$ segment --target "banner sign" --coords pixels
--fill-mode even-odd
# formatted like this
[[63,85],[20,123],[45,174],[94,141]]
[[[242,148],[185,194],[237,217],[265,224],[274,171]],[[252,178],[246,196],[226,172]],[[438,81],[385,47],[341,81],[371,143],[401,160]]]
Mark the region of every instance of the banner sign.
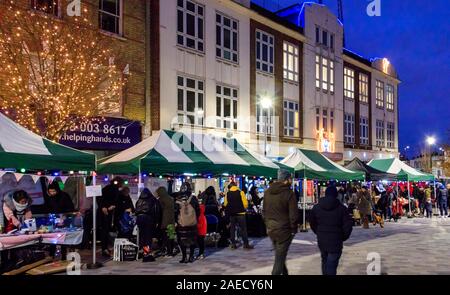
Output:
[[141,140],[141,125],[139,121],[133,121],[121,118],[103,117],[93,118],[87,122],[81,122],[62,135],[59,143],[78,149],[103,150],[124,150],[140,142]]

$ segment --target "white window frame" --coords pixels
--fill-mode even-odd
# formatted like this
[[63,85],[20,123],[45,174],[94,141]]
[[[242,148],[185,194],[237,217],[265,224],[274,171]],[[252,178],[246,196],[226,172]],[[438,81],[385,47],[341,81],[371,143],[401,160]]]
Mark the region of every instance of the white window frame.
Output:
[[[182,118],[181,123],[179,119],[178,122],[180,124],[197,125],[202,126],[204,125],[205,111],[204,104],[205,106],[205,81],[190,77],[179,75],[177,77],[177,110],[178,118]],[[189,92],[193,92],[195,96],[194,95],[195,105],[193,111],[188,111],[187,102],[188,99],[187,94]],[[181,111],[179,108],[179,95],[181,89],[182,94],[183,106]],[[195,88],[187,87],[187,80],[191,80],[195,81]],[[189,120],[189,116],[194,117],[194,122]],[[181,78],[183,81],[183,85],[179,84]]]
[[384,129],[384,125],[385,125],[383,120],[376,120],[376,146],[379,147],[385,147],[385,140]]
[[[239,109],[238,105],[238,101],[239,93],[238,89],[218,84],[216,87],[216,127],[221,128],[237,130],[237,123],[238,109]],[[230,116],[225,116],[225,104],[226,100],[230,102]],[[225,93],[229,91],[229,94],[225,94]]]
[[334,94],[334,86],[335,82],[334,75],[334,62],[333,60],[329,60],[329,72],[330,76],[329,83],[330,84],[329,87],[331,93]]
[[363,73],[359,73],[359,99],[361,103],[366,103],[366,105],[369,101],[369,77],[367,74]]
[[261,103],[261,98],[258,94],[257,98],[256,111],[256,132],[259,134],[265,134],[266,123],[267,117],[268,115],[268,121],[269,121],[267,133],[269,135],[275,135],[275,125],[274,106],[268,109],[266,114],[266,110],[262,108]]
[[395,99],[394,90],[395,89],[393,85],[389,84],[387,84],[386,87],[386,109],[389,111],[394,111],[394,103]]
[[[284,100],[283,102],[284,118],[283,116],[284,126],[284,136],[291,137],[300,137],[300,132],[299,122],[300,118],[299,103],[288,100]],[[290,123],[292,118],[293,126],[292,125],[291,127],[289,123]]]
[[[274,36],[261,30],[256,30],[255,38],[256,40],[256,70],[267,73],[272,74],[274,73],[274,63],[275,53],[274,49],[275,41]],[[264,52],[263,47],[266,46],[267,50],[267,60],[263,60]],[[263,41],[265,35],[267,37],[267,41]],[[264,66],[266,66],[268,70],[264,70]]]
[[[216,57],[235,63],[239,63],[239,21],[220,12],[216,11]],[[229,48],[225,46],[225,30],[230,30],[230,46]],[[227,19],[231,25],[227,26],[225,23]],[[225,56],[228,52],[229,57]],[[237,36],[235,41],[234,36]],[[220,17],[220,23],[218,18]]]
[[299,47],[284,40],[283,45],[283,75],[284,79],[290,81],[298,83],[299,81]]
[[348,67],[344,67],[344,98],[352,100],[355,98],[355,71],[352,69]]
[[321,87],[321,66],[320,62],[321,58],[319,54],[318,56],[316,53],[315,67],[316,79],[316,88],[318,91]]
[[[114,14],[110,12],[102,10],[101,8],[102,6],[103,0],[99,0],[99,7],[98,11],[99,17],[99,26],[100,30],[101,30],[108,33],[117,35],[121,36],[123,32],[123,25],[122,21],[123,17],[123,1],[121,0],[117,0],[118,4],[119,14]],[[111,16],[115,18],[117,23],[116,24],[118,32],[112,32],[103,28],[102,27],[102,23],[101,18],[102,20],[102,15],[106,15]]]
[[392,122],[387,122],[386,125],[386,132],[387,134],[386,138],[387,148],[394,148],[395,146],[395,124]]
[[[205,50],[205,7],[197,2],[189,0],[178,0],[177,3],[177,43],[178,45],[189,49],[198,51],[203,53]],[[194,36],[187,33],[187,15],[190,15],[194,17]],[[179,13],[181,12],[183,16],[183,27],[181,32],[179,29]],[[194,4],[195,12],[187,9],[187,3],[191,3]],[[200,20],[202,23],[202,36],[199,36],[199,27]],[[188,46],[188,39],[194,41],[194,47]],[[179,2],[183,2],[183,7],[179,6]],[[202,10],[202,14],[198,13]],[[182,42],[180,42],[180,38],[182,38]]]
[[327,91],[328,91],[328,59],[323,57],[322,58],[322,90]]
[[369,119],[366,117],[360,117],[360,144],[363,145],[369,145]]
[[376,80],[376,107],[379,108],[384,108],[385,103],[384,94],[384,82],[380,81],[381,80]]
[[355,115],[353,114],[344,113],[344,139],[346,144],[355,144]]

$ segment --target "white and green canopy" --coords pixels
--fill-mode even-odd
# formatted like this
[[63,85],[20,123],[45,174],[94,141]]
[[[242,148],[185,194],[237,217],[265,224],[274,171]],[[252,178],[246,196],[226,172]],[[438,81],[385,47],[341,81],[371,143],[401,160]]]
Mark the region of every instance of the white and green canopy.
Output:
[[226,173],[233,174],[272,177],[276,177],[279,167],[270,160],[243,147],[237,140],[224,138],[202,133],[180,132],[161,130],[138,144],[117,154],[99,161],[99,173],[126,174],[148,173],[161,174],[173,174],[178,175],[186,173],[217,175]]
[[389,173],[397,175],[398,180],[409,181],[434,181],[434,175],[424,173],[417,170],[413,168],[401,161],[397,158],[392,158],[390,159],[381,159],[371,160],[368,165],[379,170]]
[[281,163],[280,167],[288,167],[286,168],[295,171],[296,177],[304,178],[314,180],[337,180],[341,181],[346,180],[364,180],[365,176],[364,172],[354,172],[340,165],[335,163],[317,151],[301,149],[297,149],[280,162]]
[[96,167],[96,160],[94,154],[79,151],[53,142],[37,135],[16,123],[4,115],[0,113],[0,168],[4,169],[8,168],[34,170],[59,170],[68,171],[72,170],[91,171],[95,171]]

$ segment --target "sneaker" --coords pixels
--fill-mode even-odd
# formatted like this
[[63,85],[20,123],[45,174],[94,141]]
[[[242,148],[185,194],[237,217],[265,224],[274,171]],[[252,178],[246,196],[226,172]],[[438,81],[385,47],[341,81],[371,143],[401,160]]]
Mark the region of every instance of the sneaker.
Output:
[[188,260],[188,263],[193,263],[195,260],[193,256],[190,256]]
[[155,261],[155,257],[152,255],[146,255],[145,257],[144,255],[142,262],[153,262]]
[[254,249],[254,246],[249,244],[246,245],[245,246],[244,244],[243,249],[245,249],[249,250]]
[[202,253],[200,256],[199,254],[196,258],[197,260],[201,260],[205,259],[205,257]]

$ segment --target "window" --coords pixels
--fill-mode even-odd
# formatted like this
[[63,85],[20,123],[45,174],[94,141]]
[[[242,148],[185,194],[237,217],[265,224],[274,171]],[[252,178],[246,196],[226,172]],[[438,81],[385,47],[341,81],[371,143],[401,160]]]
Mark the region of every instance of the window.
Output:
[[330,36],[330,48],[333,49],[334,49],[334,36],[332,33]]
[[334,61],[329,60],[331,61],[329,61],[330,71],[330,92],[333,93],[334,93]]
[[236,63],[238,62],[238,21],[236,20],[217,13],[216,16],[216,55],[217,57],[232,61]]
[[380,108],[384,108],[384,83],[382,82],[377,80],[376,83],[376,106]]
[[346,67],[344,69],[344,97],[350,99],[354,99],[354,95],[355,95],[354,91],[355,87],[354,82],[354,72],[353,70]]
[[121,0],[99,0],[99,21],[100,29],[109,32],[116,34],[121,34]]
[[177,43],[180,45],[203,52],[204,50],[204,6],[198,4],[194,2],[187,0],[178,0],[177,15]]
[[364,117],[361,117],[360,120],[360,144],[363,145],[368,145],[369,143],[369,122],[368,118]]
[[319,131],[320,129],[320,109],[318,108],[316,108],[316,130]]
[[56,16],[60,15],[59,14],[59,5],[58,0],[32,0],[31,3],[32,9],[49,14]]
[[216,88],[216,114],[217,118],[216,121],[216,125],[218,128],[237,129],[237,123],[238,101],[238,90],[233,88],[217,85]]
[[284,73],[284,79],[286,79],[294,82],[298,82],[299,80],[299,71],[298,67],[299,61],[299,48],[296,46],[287,42],[283,42],[283,55],[284,67],[283,65]]
[[334,111],[330,111],[330,133],[334,133]]
[[345,143],[350,144],[354,144],[355,142],[355,118],[353,114],[345,114],[344,117],[344,135]]
[[328,130],[328,123],[327,125],[328,119],[328,112],[325,108],[322,112],[322,127],[326,133]]
[[274,37],[264,32],[258,30],[256,33],[256,69],[265,72],[270,73],[274,73]]
[[316,26],[316,43],[320,43],[320,28]]
[[384,121],[380,120],[377,120],[376,123],[376,146],[379,147],[384,147]]
[[322,89],[326,91],[328,91],[328,59],[324,58],[322,58]]
[[178,77],[178,123],[190,124],[197,125],[203,125],[204,111],[204,82],[195,79],[179,76]]
[[326,46],[328,46],[328,35],[327,31],[324,30],[322,33],[322,44]]
[[394,110],[394,86],[387,84],[386,87],[386,109],[392,111]]
[[320,89],[321,80],[320,63],[320,56],[318,55],[316,55],[316,88],[319,89]]
[[369,92],[368,75],[361,73],[359,75],[359,96],[360,102],[364,103],[368,103]]
[[[274,108],[272,107],[268,109],[264,109],[261,107],[261,103],[258,102],[256,105],[257,109],[257,133],[265,133],[266,131],[266,126],[267,128],[267,134],[274,134],[275,128]],[[260,98],[258,94],[258,96],[258,101]]]
[[288,101],[284,101],[284,135],[287,136],[295,137],[299,137],[299,104],[295,102]]
[[387,123],[386,129],[387,133],[387,147],[390,148],[394,148],[395,144],[395,127],[394,123],[388,122]]

